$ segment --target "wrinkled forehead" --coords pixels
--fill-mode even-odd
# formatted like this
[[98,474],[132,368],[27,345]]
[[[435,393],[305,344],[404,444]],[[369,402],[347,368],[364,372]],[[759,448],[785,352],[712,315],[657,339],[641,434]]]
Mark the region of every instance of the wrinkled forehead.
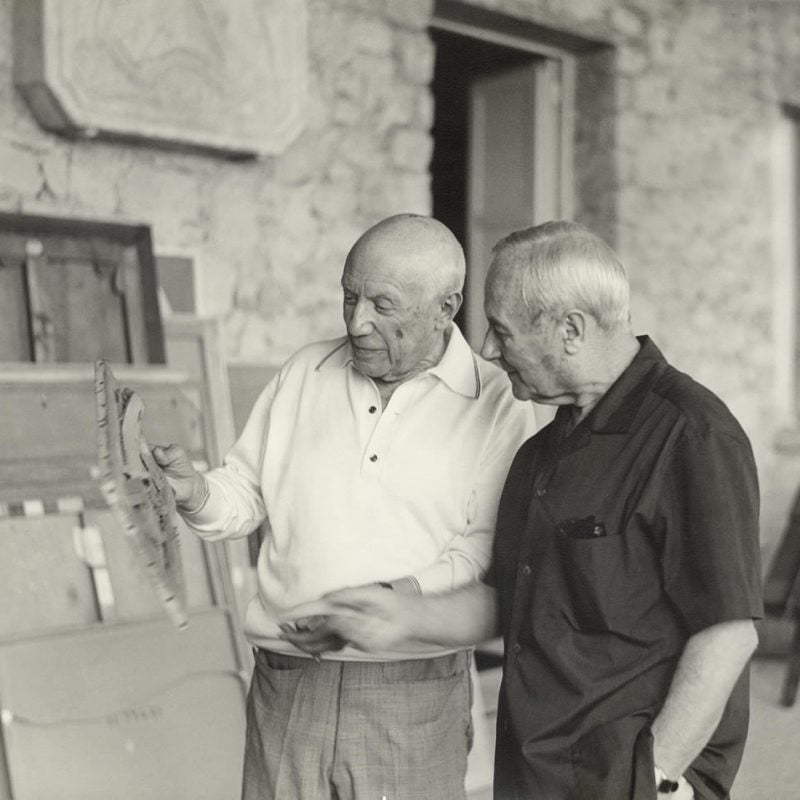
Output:
[[402,281],[390,278],[346,272],[342,277],[341,284],[343,291],[347,294],[372,300],[386,299],[398,306],[405,306],[418,301],[424,294],[419,287]]
[[388,293],[397,296],[415,296],[427,289],[424,277],[396,260],[356,259],[347,260],[340,283],[344,289],[369,296]]
[[430,255],[423,250],[400,247],[395,248],[372,246],[368,243],[354,247],[346,260],[341,280],[342,286],[353,291],[365,292],[379,290],[390,290],[405,296],[415,296],[434,292],[436,271],[431,269]]

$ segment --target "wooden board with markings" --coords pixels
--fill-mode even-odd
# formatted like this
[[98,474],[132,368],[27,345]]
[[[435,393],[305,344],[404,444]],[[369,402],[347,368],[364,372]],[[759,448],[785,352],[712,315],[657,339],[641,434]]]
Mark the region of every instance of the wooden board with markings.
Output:
[[[136,797],[136,787],[148,787],[151,796],[196,800],[202,787],[214,787],[215,797],[234,796],[240,780],[245,687],[239,677],[249,669],[223,544],[206,544],[178,522],[189,625],[183,632],[171,625],[105,502],[91,471],[97,460],[93,364],[38,365],[17,363],[0,365],[0,720],[0,800],[26,800],[50,796],[56,779],[59,798]],[[200,466],[209,461],[208,425],[194,385],[184,372],[161,366],[124,366],[114,368],[119,382],[136,390],[148,409],[143,422],[148,442],[180,442]],[[137,718],[142,708],[150,708],[151,676],[167,679],[158,718]],[[225,662],[216,678],[204,672],[207,657]],[[109,730],[108,720],[115,715],[125,724]],[[36,681],[49,687],[46,693],[36,690]],[[41,770],[42,758],[48,759],[49,770]],[[129,688],[123,703],[117,693]]]
[[[42,366],[20,363],[0,363],[0,502],[20,502],[28,498],[54,499],[60,496],[81,495],[89,505],[105,505],[91,470],[97,462],[94,402],[94,375],[92,364]],[[117,370],[119,378],[142,395],[149,410],[145,428],[148,439],[154,443],[179,441],[196,461],[205,461],[206,455],[201,411],[182,388],[186,378],[185,374],[163,367],[124,367]]]

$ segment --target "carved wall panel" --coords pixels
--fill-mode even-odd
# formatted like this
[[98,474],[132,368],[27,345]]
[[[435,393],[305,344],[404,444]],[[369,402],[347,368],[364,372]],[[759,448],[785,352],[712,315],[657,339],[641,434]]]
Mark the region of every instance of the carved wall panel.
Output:
[[237,156],[280,153],[299,133],[305,124],[307,85],[307,16],[305,0],[168,0],[17,0],[15,7],[15,82],[42,126],[71,135],[117,137],[221,151]]

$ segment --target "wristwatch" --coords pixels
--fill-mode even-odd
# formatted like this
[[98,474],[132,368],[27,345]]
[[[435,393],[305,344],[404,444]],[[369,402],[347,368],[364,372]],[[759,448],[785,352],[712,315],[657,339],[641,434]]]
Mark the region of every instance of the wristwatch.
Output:
[[678,791],[680,787],[679,781],[675,781],[668,778],[664,772],[660,767],[654,766],[657,791],[658,795],[665,794],[671,794]]

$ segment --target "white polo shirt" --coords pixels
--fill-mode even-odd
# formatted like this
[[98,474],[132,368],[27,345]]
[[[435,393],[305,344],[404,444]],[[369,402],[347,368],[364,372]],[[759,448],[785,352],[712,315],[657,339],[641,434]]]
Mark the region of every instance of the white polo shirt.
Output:
[[[475,355],[454,325],[441,362],[398,386],[383,410],[377,386],[354,367],[348,338],[311,344],[292,356],[258,398],[242,435],[226,457],[223,466],[208,473],[209,498],[201,510],[184,518],[200,535],[209,540],[247,535],[266,518],[270,526],[258,559],[258,593],[247,609],[244,631],[254,645],[279,652],[298,653],[292,645],[278,638],[277,616],[286,609],[340,588],[413,576],[423,593],[444,591],[481,577],[488,565],[500,494],[515,450],[535,431],[533,406],[514,399],[507,376],[500,369]],[[367,654],[347,648],[333,657],[344,659],[385,660],[398,654]]]

